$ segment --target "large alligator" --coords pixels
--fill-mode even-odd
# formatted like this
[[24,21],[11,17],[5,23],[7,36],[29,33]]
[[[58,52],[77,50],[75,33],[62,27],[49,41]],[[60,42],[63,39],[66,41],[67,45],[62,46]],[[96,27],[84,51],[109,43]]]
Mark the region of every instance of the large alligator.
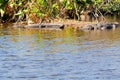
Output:
[[119,23],[117,22],[101,22],[94,24],[90,24],[86,25],[79,29],[84,30],[107,30],[114,29],[118,27],[119,27]]
[[64,29],[64,25],[63,24],[53,23],[42,23],[40,24],[34,24],[24,25],[20,24],[16,24],[12,27],[19,28],[37,28],[44,29],[42,28],[52,29],[50,28],[55,29]]

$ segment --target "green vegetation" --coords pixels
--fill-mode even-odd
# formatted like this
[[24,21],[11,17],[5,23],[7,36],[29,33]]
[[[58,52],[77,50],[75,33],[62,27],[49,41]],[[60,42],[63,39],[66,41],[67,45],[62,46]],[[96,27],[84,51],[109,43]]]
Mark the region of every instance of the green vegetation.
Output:
[[110,14],[115,15],[113,14],[118,15],[120,11],[120,0],[0,0],[0,18],[1,22],[10,21],[10,22],[25,21],[29,20],[29,19],[37,23],[40,22],[49,22],[56,18],[59,19],[59,18],[68,19],[72,19],[81,20],[80,15],[84,12],[88,11],[88,12],[93,14],[94,17],[95,15],[95,14],[104,16],[105,15]]

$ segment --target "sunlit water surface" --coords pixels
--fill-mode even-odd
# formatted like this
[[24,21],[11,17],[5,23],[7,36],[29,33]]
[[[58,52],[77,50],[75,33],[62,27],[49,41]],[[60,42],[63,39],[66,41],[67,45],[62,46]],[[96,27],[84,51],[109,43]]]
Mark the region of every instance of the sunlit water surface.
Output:
[[53,30],[49,31],[43,30],[43,31],[35,29],[23,29],[1,28],[4,26],[1,26],[0,31],[0,80],[120,80],[120,30],[119,28],[114,31],[94,31],[90,32],[74,31],[73,30],[69,28],[65,30],[61,31],[55,31]]

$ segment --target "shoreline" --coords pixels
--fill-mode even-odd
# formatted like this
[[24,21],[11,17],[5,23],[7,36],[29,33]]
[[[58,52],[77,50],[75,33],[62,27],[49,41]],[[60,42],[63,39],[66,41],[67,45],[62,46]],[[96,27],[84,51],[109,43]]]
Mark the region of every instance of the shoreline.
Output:
[[[65,28],[69,27],[76,31],[76,30],[80,30],[80,28],[82,28],[86,27],[87,28],[86,26],[88,25],[88,27],[90,27],[95,24],[97,24],[97,22],[95,21],[92,22],[88,21],[79,21],[71,19],[56,19],[51,22],[41,23],[36,23],[32,22],[28,23],[30,21],[26,22],[28,21],[24,21],[13,23],[4,23],[1,25],[6,25],[10,28],[24,28],[28,29],[26,28],[39,29],[43,29],[54,30],[52,29],[59,30],[57,29],[63,30]],[[102,26],[103,24],[107,24],[103,22]]]
[[[64,25],[64,28],[69,27],[70,27],[75,30],[77,30],[84,26],[85,25],[97,23],[95,22],[82,21],[72,20],[67,19],[69,20],[64,19],[66,20],[61,19],[59,20],[53,20],[53,21],[49,23],[43,23],[39,24],[41,23],[36,23],[32,22],[28,24],[25,20],[25,22],[22,22],[12,23],[12,27],[15,28],[41,28],[42,30],[41,26],[42,27],[41,25],[46,25],[47,24],[49,26],[52,24],[53,26],[56,25],[57,25],[56,29],[58,27],[59,29],[59,25]],[[49,29],[49,27],[48,27],[45,28]],[[41,27],[39,27],[40,24]],[[43,29],[45,29],[44,27]],[[51,28],[52,28],[52,27],[51,26]],[[54,27],[53,28],[54,30]]]

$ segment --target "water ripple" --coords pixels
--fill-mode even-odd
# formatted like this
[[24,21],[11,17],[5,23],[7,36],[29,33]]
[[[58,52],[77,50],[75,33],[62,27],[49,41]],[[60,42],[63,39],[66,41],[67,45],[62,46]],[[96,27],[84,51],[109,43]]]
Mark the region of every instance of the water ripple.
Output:
[[[3,80],[119,80],[120,78],[120,51],[120,47],[118,43],[120,43],[119,39],[115,39],[113,42],[113,40],[99,37],[91,38],[89,36],[91,35],[85,36],[87,35],[79,36],[69,35],[64,32],[60,35],[65,35],[65,37],[63,36],[58,35],[54,34],[45,34],[47,38],[46,37],[42,37],[44,34],[36,33],[34,34],[28,35],[30,34],[22,35],[8,35],[0,36],[0,79]],[[90,39],[87,39],[88,36]]]

